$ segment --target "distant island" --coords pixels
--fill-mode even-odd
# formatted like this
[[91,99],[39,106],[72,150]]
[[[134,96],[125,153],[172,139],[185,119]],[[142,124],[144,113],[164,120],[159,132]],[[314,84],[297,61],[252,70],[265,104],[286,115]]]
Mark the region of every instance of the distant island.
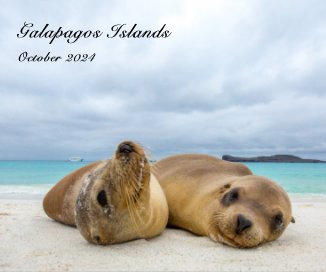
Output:
[[303,159],[299,157],[291,155],[278,155],[268,156],[248,157],[239,157],[228,155],[223,155],[221,159],[232,162],[278,162],[299,163],[326,163],[326,161],[319,160],[313,159]]

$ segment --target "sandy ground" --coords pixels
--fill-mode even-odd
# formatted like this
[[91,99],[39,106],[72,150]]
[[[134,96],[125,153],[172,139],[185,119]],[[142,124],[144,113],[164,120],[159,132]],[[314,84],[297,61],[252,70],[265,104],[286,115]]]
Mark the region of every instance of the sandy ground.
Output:
[[215,243],[205,237],[198,237],[182,230],[168,229],[159,237],[149,240],[139,240],[117,245],[107,246],[98,246],[87,243],[75,228],[64,226],[47,218],[42,209],[41,200],[0,199],[0,271],[107,271],[111,270],[120,271],[132,270],[143,271],[282,271],[326,271],[326,203],[324,199],[293,198],[293,209],[297,224],[291,224],[280,239],[271,243],[252,249],[236,249],[220,244]]

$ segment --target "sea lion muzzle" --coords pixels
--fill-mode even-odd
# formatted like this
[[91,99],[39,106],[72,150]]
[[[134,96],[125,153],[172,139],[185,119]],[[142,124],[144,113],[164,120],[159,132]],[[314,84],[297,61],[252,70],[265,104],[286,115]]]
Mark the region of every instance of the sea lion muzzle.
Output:
[[123,153],[127,154],[135,151],[132,145],[131,145],[127,143],[123,143],[119,145],[118,151],[119,153]]
[[242,215],[240,213],[237,218],[236,233],[236,234],[240,234],[245,231],[245,230],[250,228],[252,226],[252,222],[248,219]]

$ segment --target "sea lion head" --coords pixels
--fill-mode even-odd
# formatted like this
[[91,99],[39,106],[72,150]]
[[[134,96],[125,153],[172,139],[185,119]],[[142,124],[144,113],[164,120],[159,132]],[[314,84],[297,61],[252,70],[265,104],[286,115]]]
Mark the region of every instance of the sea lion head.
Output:
[[214,205],[212,220],[210,226],[209,234],[212,239],[229,245],[235,247],[254,247],[262,243],[275,240],[280,236],[291,221],[294,222],[291,209],[291,204],[286,192],[274,182],[264,177],[249,175],[247,176],[237,177],[225,183],[218,191],[218,196]]
[[92,243],[105,245],[106,244],[117,243],[141,237],[141,231],[140,227],[146,213],[149,198],[150,166],[142,146],[130,141],[120,143],[112,159],[86,177],[79,194],[77,200],[75,212],[76,223],[77,227],[86,240]]

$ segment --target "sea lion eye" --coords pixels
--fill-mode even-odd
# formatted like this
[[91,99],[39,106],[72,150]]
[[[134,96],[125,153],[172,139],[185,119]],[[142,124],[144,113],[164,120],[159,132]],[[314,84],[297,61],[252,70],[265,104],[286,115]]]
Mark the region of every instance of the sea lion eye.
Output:
[[97,196],[97,200],[99,204],[103,207],[107,205],[108,204],[106,194],[104,190],[103,190],[99,192]]
[[283,215],[284,214],[280,213],[274,216],[274,222],[277,226],[278,224],[278,226],[283,224]]
[[222,200],[222,203],[226,206],[227,206],[233,203],[238,200],[239,197],[239,193],[237,189],[234,189],[232,190],[226,194],[224,196]]
[[278,231],[282,230],[283,224],[284,226],[283,221],[283,214],[281,213],[279,213],[275,215],[272,219],[272,228],[274,231]]

